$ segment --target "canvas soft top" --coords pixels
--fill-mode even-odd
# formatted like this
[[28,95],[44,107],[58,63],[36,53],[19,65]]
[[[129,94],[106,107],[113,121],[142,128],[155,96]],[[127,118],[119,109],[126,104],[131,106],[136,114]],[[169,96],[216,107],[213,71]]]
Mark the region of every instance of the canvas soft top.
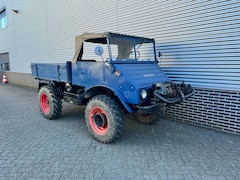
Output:
[[83,45],[84,41],[99,43],[105,44],[107,43],[106,38],[109,37],[122,37],[120,36],[127,38],[132,38],[136,39],[140,43],[144,40],[149,40],[149,42],[153,42],[155,40],[153,39],[148,38],[133,36],[127,35],[115,33],[110,32],[96,33],[92,33],[86,32],[81,35],[77,35],[75,38],[75,54],[72,60],[73,63],[76,63],[79,57],[81,57],[83,53]]

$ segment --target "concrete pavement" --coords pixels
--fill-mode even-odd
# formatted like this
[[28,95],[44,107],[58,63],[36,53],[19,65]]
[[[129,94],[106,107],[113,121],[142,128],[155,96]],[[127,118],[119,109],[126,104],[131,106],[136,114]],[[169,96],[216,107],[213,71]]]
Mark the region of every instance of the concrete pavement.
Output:
[[151,126],[140,124],[127,117],[125,130],[121,139],[110,145],[102,144],[94,140],[88,133],[84,120],[84,107],[74,106],[63,102],[63,112],[61,117],[56,120],[46,120],[40,115],[37,99],[38,93],[36,89],[8,84],[0,84],[0,180],[18,179],[115,179],[192,179],[239,179],[240,175],[240,136],[228,134],[165,119],[161,120],[155,125]]

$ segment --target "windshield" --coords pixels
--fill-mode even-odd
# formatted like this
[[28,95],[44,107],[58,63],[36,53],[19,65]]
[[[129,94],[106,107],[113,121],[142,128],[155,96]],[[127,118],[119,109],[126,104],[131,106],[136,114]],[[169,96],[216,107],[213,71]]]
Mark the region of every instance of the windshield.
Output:
[[[82,35],[77,38],[77,50],[74,57],[74,61],[85,61],[87,60],[100,62],[109,60],[113,62],[116,61],[120,62],[121,61],[135,61],[133,62],[142,61],[156,61],[155,44],[154,39],[152,39],[141,37],[132,36],[124,35],[113,33],[109,33],[107,34],[86,34],[86,37]],[[102,53],[100,54],[95,52],[96,47],[102,47]]]
[[154,61],[155,59],[154,44],[154,40],[142,38],[115,36],[113,37],[109,37],[110,48],[111,50],[110,58],[114,61],[125,61],[129,60],[146,61]]

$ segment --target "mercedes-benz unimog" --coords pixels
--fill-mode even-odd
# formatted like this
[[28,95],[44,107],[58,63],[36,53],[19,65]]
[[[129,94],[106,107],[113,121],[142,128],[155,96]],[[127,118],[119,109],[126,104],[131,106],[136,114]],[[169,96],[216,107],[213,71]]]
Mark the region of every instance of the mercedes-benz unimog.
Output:
[[85,114],[85,119],[87,127],[91,135],[98,141],[105,143],[110,143],[116,140],[122,135],[124,128],[124,114],[131,113],[139,121],[146,124],[152,124],[158,120],[158,115],[165,105],[171,105],[179,103],[193,95],[194,92],[190,85],[182,83],[178,84],[171,81],[162,70],[159,66],[157,58],[158,52],[156,52],[155,43],[154,39],[132,36],[108,32],[103,33],[85,33],[75,38],[75,54],[72,60],[62,63],[55,64],[33,63],[31,65],[32,74],[39,82],[39,93],[38,97],[41,114],[47,119],[55,119],[59,117],[62,111],[62,100],[77,105],[86,105]]

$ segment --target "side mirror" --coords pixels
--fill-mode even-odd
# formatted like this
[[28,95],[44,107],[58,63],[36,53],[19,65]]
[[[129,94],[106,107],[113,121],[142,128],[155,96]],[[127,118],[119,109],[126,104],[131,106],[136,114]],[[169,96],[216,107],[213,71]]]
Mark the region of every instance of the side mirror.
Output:
[[96,55],[101,56],[102,56],[102,55],[104,51],[102,47],[100,46],[96,46],[94,51]]
[[158,55],[159,58],[162,57],[162,54],[159,50]]

